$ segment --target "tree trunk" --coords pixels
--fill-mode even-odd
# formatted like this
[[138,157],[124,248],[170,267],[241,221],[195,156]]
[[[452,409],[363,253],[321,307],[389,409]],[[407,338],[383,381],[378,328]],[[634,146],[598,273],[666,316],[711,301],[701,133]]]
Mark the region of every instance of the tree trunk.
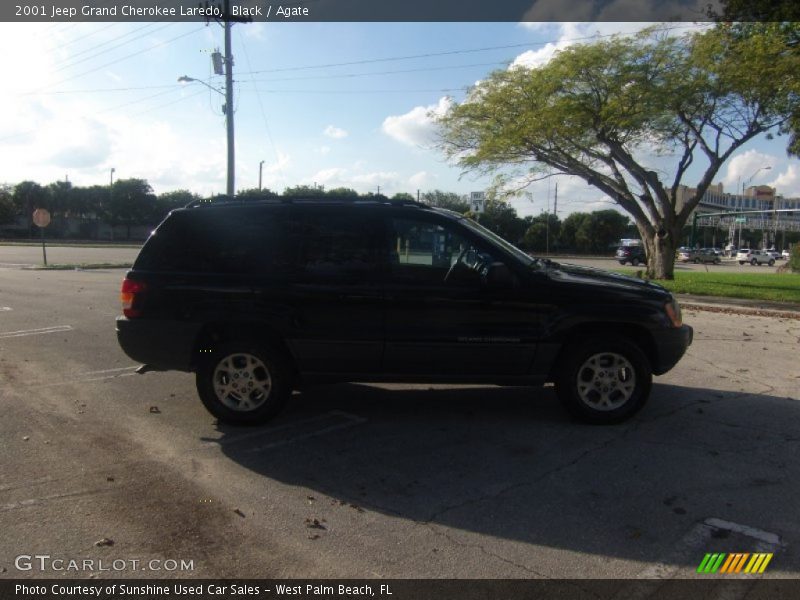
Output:
[[666,279],[670,280],[674,279],[674,268],[676,247],[675,242],[676,237],[672,235],[659,236],[657,235],[650,238],[643,236],[647,255],[647,279]]

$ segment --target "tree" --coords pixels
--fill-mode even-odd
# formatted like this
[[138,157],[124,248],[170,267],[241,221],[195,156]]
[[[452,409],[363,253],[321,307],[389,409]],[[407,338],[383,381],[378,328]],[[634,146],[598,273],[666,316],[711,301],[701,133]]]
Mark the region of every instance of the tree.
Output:
[[37,208],[44,208],[48,206],[49,202],[49,195],[47,189],[35,182],[31,181],[23,181],[15,186],[12,197],[17,214],[21,214],[25,216],[28,221],[29,237],[33,237],[33,224],[32,217],[33,211]]
[[463,214],[470,210],[469,203],[456,193],[442,191],[437,189],[432,191],[425,192],[421,196],[422,201],[432,206],[446,209]]
[[[237,193],[236,197],[240,199],[250,199],[257,200],[278,197],[278,194],[267,188],[251,188],[249,189],[241,190]],[[181,190],[181,192],[186,192],[186,190]]]
[[610,247],[616,245],[623,236],[628,226],[628,218],[614,210],[603,210],[590,213],[583,219],[575,234],[576,248],[581,251],[599,254],[608,253]]
[[530,218],[528,227],[523,236],[523,244],[527,249],[539,252],[546,251],[551,251],[557,246],[556,241],[558,239],[561,223],[556,214],[543,214]]
[[12,223],[16,214],[13,198],[13,192],[11,187],[7,185],[0,185],[0,224]]
[[[750,23],[737,25],[721,24],[707,31],[676,38],[652,29],[630,38],[619,37],[571,47],[556,54],[546,65],[536,68],[521,67],[495,72],[472,89],[463,103],[453,105],[441,119],[441,147],[467,170],[497,174],[496,186],[508,192],[508,181],[526,174],[526,183],[555,174],[575,175],[600,190],[632,216],[647,250],[649,278],[672,279],[680,231],[726,160],[745,143],[762,134],[792,133],[792,116],[800,121],[800,54],[786,42],[800,29],[800,24]],[[681,205],[676,201],[690,165],[701,163],[700,178],[688,183],[698,191]],[[647,165],[647,153],[658,153],[672,158],[672,173],[660,174]]]
[[528,223],[517,215],[516,210],[509,204],[503,201],[491,199],[486,201],[483,212],[479,215],[478,220],[480,224],[489,229],[498,235],[516,244],[520,242],[527,228]]
[[322,187],[303,185],[297,185],[299,186],[289,187],[284,190],[283,196],[286,197],[315,198],[325,197],[326,193]]
[[415,201],[416,199],[411,194],[404,192],[400,192],[402,193],[397,193],[390,199],[397,201]]
[[130,230],[132,225],[146,223],[153,211],[156,199],[147,180],[131,178],[133,179],[122,179],[114,182],[107,208],[107,214],[112,225],[123,224],[127,226],[127,238],[130,239]]
[[358,197],[358,193],[354,189],[343,187],[339,187],[337,188],[333,188],[329,190],[325,193],[325,196],[331,198],[353,198]]

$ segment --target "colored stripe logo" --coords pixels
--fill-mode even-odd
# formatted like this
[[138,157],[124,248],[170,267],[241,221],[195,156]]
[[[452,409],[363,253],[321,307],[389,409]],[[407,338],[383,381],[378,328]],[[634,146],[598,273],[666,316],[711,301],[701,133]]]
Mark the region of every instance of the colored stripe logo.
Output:
[[773,553],[707,553],[697,569],[697,573],[713,574],[717,573],[726,574],[736,574],[740,573],[753,574],[762,574],[773,557]]

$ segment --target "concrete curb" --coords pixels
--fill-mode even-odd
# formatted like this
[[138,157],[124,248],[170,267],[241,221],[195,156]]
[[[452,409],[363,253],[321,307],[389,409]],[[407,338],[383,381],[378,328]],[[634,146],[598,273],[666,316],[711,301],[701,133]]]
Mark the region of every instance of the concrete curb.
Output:
[[699,310],[722,313],[800,319],[800,305],[793,303],[774,302],[736,298],[701,296],[686,294],[675,294],[682,307],[687,310]]

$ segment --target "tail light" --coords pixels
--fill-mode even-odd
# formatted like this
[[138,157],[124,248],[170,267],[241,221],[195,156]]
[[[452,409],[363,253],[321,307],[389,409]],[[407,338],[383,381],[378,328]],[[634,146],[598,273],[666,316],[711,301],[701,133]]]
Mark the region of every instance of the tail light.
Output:
[[141,296],[146,291],[147,287],[145,283],[125,278],[122,284],[120,295],[124,317],[133,318],[141,316],[141,308],[136,305],[141,303]]

